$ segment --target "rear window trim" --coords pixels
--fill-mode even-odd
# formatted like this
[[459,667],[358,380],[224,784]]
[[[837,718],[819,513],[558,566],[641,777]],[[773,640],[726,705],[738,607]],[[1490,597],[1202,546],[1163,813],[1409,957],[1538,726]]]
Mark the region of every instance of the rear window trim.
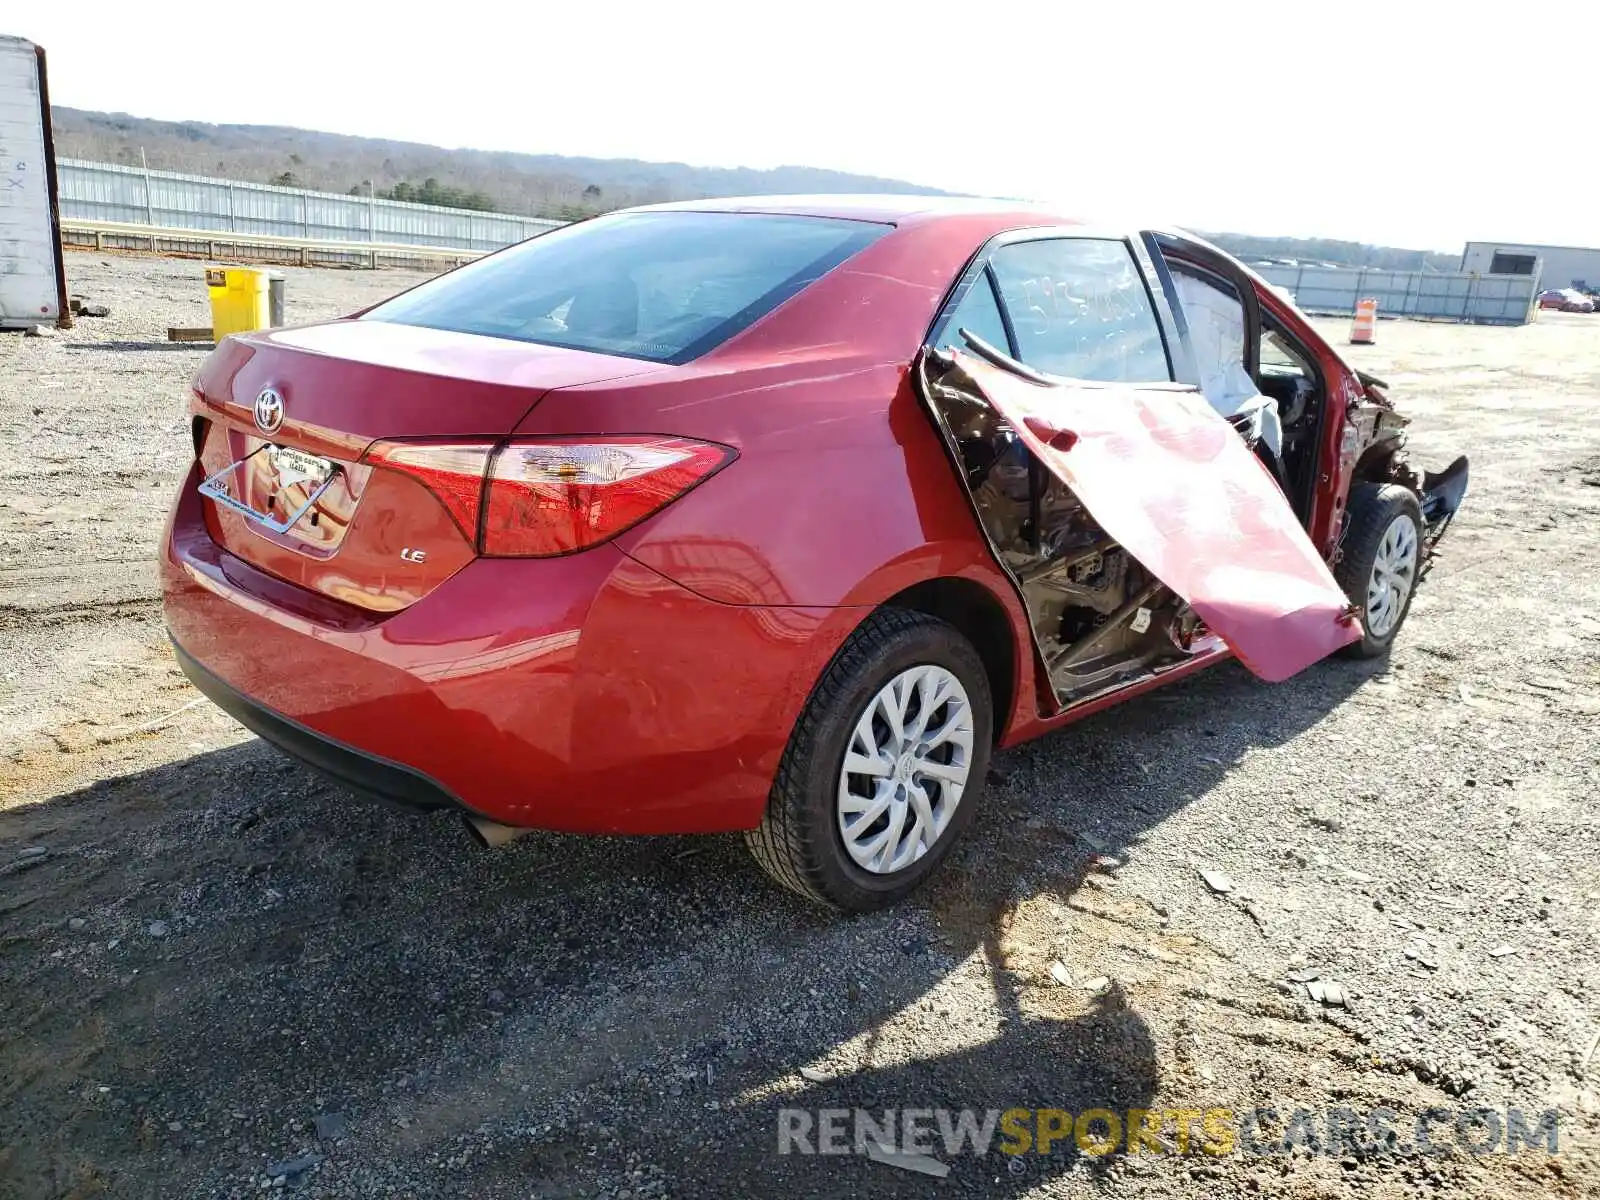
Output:
[[[853,247],[801,286],[794,286],[819,260],[812,261],[670,357],[609,349],[605,349],[512,334],[422,324],[382,317],[380,309],[414,289],[408,289],[359,314],[356,319],[484,337],[525,344],[626,359],[661,366],[682,366],[708,354],[752,328],[898,227],[895,221],[817,213],[689,208],[641,209],[604,214],[626,220],[638,216],[677,214],[722,216],[744,218],[817,221],[833,224],[852,224],[882,229],[878,236]],[[550,230],[474,261],[481,262],[557,232]],[[566,229],[587,222],[572,222]],[[774,294],[781,298],[768,304]]]

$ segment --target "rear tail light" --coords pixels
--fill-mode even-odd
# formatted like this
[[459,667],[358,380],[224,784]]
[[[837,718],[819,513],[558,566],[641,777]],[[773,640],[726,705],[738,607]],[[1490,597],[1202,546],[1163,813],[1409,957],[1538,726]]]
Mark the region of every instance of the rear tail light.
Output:
[[678,438],[613,437],[572,441],[512,442],[496,454],[489,479],[481,549],[486,555],[543,556],[563,554],[601,543],[648,517],[714,473],[732,456],[724,447]]
[[681,438],[649,436],[607,436],[466,444],[378,443],[367,454],[368,462],[414,476],[439,497],[483,555],[536,557],[562,555],[603,543],[666,506],[731,461],[735,452],[722,446]]
[[440,499],[470,541],[476,543],[484,475],[493,448],[492,444],[391,443],[378,443],[367,452],[368,462],[405,473],[419,480]]

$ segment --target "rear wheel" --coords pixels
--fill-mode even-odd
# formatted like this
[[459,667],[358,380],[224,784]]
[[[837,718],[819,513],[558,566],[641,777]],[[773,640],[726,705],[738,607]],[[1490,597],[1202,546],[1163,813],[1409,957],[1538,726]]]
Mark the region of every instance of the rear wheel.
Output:
[[745,835],[753,857],[777,881],[812,901],[847,911],[864,911],[894,902],[912,891],[935,870],[972,817],[986,778],[993,728],[992,705],[986,674],[977,652],[955,628],[933,616],[887,607],[870,616],[838,652],[809,697],[779,767],[761,826]]
[[1409,611],[1421,568],[1423,523],[1420,504],[1414,492],[1398,484],[1363,483],[1352,486],[1342,555],[1334,575],[1353,604],[1359,606],[1363,638],[1344,649],[1347,656],[1366,658],[1387,654]]

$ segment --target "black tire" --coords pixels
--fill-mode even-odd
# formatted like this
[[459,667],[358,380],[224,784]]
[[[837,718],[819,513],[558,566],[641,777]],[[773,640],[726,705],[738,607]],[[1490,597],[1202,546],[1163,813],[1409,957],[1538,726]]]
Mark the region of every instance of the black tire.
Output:
[[[1420,503],[1415,493],[1400,484],[1363,482],[1351,485],[1341,557],[1333,574],[1349,599],[1359,608],[1363,638],[1343,648],[1342,655],[1355,658],[1375,658],[1389,652],[1409,612],[1421,566],[1423,523]],[[1370,627],[1367,600],[1368,586],[1382,538],[1394,520],[1401,516],[1409,517],[1416,529],[1418,555],[1411,586],[1391,627],[1381,635],[1375,635]]]
[[[864,912],[891,904],[913,891],[937,868],[974,815],[984,790],[993,737],[993,706],[986,673],[977,651],[957,629],[942,620],[911,610],[885,607],[872,614],[840,648],[807,699],[779,765],[761,825],[744,836],[755,861],[779,883],[815,903],[847,912]],[[847,745],[861,714],[891,678],[910,667],[924,664],[939,665],[954,674],[966,691],[973,713],[973,748],[967,784],[946,829],[921,858],[898,872],[875,875],[857,866],[845,848],[837,823],[837,787]]]

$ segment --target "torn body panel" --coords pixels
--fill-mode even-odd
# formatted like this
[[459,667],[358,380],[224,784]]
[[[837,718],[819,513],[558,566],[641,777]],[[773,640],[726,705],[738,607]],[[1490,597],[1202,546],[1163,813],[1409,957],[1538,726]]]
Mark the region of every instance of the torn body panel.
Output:
[[1345,442],[1350,449],[1341,456],[1342,484],[1346,489],[1353,480],[1398,483],[1417,494],[1423,517],[1423,559],[1421,577],[1425,577],[1437,553],[1437,547],[1466,495],[1470,465],[1463,454],[1439,472],[1424,471],[1413,465],[1406,454],[1406,430],[1411,418],[1395,410],[1384,389],[1387,385],[1366,373],[1357,373],[1365,394],[1347,409]]
[[[965,474],[982,527],[1021,591],[1058,700],[1067,706],[1217,647],[1211,633],[1221,638],[1255,675],[1281,681],[1361,636],[1345,597],[1273,480],[1241,438],[1195,389],[1177,385],[1134,387],[1062,381],[1036,382],[961,352],[922,361],[923,393]],[[1043,487],[1029,490],[1025,512],[1006,476],[1041,467],[1049,476]]]
[[[964,373],[945,360],[924,356],[918,365],[919,388],[965,484],[981,530],[998,564],[1011,580],[1028,615],[1031,638],[1047,690],[1041,689],[1042,712],[1054,712],[1124,689],[1202,655],[1224,653],[1227,647],[1215,637],[1182,638],[1169,632],[1197,626],[1192,616],[1185,622],[1177,596],[1149,594],[1155,579],[1108,536],[1070,489],[1045,468]],[[1147,602],[1129,609],[1129,600],[1143,595]]]
[[1424,560],[1419,578],[1425,578],[1437,556],[1437,547],[1464,499],[1467,491],[1469,475],[1468,457],[1461,455],[1440,472],[1424,472],[1420,483],[1419,495],[1424,523]]

